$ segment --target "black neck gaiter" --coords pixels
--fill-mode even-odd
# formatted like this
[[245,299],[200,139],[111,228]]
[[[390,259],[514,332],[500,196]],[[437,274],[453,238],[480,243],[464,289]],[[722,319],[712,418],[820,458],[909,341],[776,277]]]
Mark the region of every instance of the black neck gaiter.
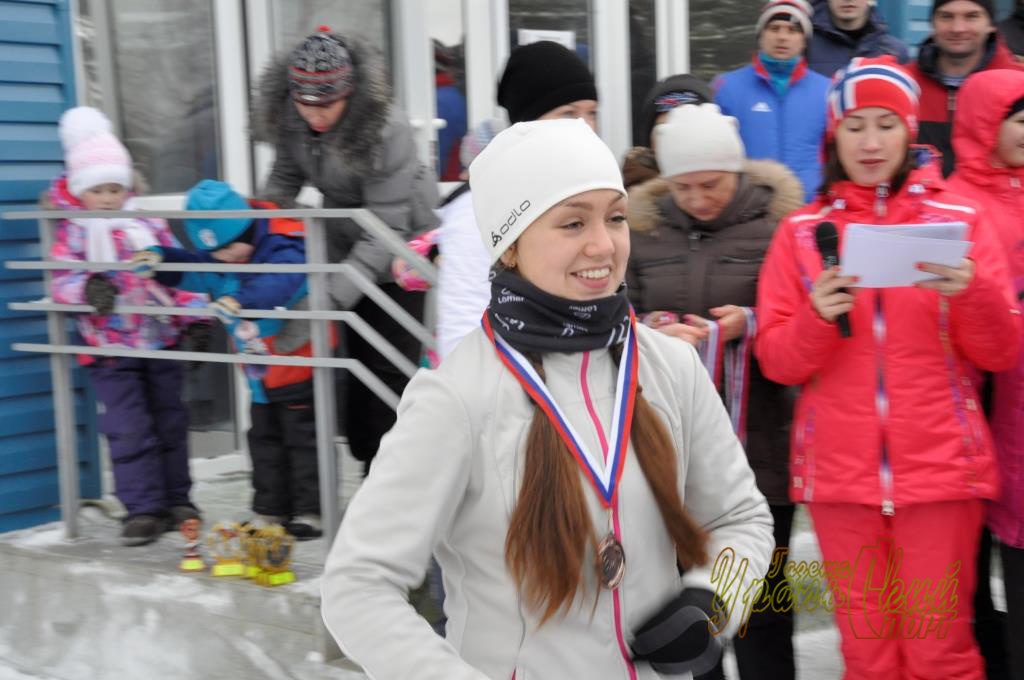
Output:
[[546,293],[516,274],[508,271],[498,271],[491,281],[491,302],[487,312],[493,330],[520,352],[542,354],[551,352],[570,353],[609,347],[624,341],[629,323],[630,309],[624,282],[614,295],[592,300],[570,300]]

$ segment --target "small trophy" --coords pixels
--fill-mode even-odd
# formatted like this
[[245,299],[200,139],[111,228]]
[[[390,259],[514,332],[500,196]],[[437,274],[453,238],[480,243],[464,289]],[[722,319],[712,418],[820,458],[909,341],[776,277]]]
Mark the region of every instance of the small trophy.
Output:
[[295,574],[290,568],[291,557],[295,539],[285,531],[281,525],[272,525],[259,531],[256,540],[258,544],[258,560],[260,572],[256,577],[257,583],[264,586],[276,586],[291,583],[296,580]]
[[245,568],[243,561],[245,554],[242,547],[241,527],[237,523],[231,522],[219,522],[213,526],[210,534],[206,539],[215,563],[210,573],[215,576],[244,576]]
[[179,566],[179,570],[187,572],[197,572],[206,570],[206,565],[199,551],[201,540],[201,523],[199,519],[193,518],[184,520],[180,527],[180,531],[186,541],[185,548],[185,552]]
[[260,529],[247,522],[241,529],[241,536],[243,551],[245,555],[245,570],[244,577],[248,579],[255,579],[262,571],[259,565],[259,556],[260,544],[259,537]]

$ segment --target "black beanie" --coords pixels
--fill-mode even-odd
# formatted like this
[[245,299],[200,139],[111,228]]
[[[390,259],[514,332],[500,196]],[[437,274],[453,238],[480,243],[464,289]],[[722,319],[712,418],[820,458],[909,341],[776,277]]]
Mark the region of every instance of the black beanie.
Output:
[[560,44],[549,41],[541,41],[519,47],[512,51],[498,85],[497,102],[508,111],[511,124],[526,121],[531,121],[560,106],[580,100],[597,100],[597,94],[594,78],[587,66],[576,54]]
[[[987,12],[990,18],[994,20],[995,14],[992,0],[970,0],[980,6]],[[931,12],[931,16],[934,16],[935,12],[941,7],[946,4],[954,0],[935,0]]]
[[1021,97],[1012,103],[1006,115],[1005,114],[1004,120],[1009,118],[1024,110],[1024,97]]
[[714,102],[713,92],[706,82],[695,76],[688,74],[681,74],[669,77],[657,83],[646,95],[641,109],[639,135],[636,142],[639,146],[649,147],[651,133],[658,115],[679,105],[710,103]]

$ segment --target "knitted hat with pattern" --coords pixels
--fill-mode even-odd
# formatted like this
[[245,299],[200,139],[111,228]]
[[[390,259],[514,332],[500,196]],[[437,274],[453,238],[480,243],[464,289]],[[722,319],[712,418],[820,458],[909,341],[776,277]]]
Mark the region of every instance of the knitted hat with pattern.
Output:
[[354,86],[354,68],[351,57],[340,36],[331,33],[329,27],[321,26],[316,33],[307,37],[292,53],[288,73],[289,86],[294,101],[304,104],[315,106],[325,106],[350,95]]

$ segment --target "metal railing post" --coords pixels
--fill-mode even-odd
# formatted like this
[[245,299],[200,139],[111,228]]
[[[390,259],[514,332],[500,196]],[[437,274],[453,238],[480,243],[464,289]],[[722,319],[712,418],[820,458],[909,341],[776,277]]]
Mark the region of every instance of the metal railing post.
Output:
[[[78,538],[78,513],[80,502],[80,484],[76,437],[71,358],[68,354],[51,354],[49,358],[51,377],[57,450],[58,480],[62,520],[66,539]],[[49,344],[64,344],[68,342],[66,316],[64,312],[50,311],[46,313]],[[39,221],[42,253],[49,253],[53,243],[54,223],[52,219],[43,219]],[[44,276],[46,291],[52,290],[53,271],[45,271]]]
[[[338,465],[335,445],[336,421],[337,417],[333,368],[313,367],[313,387],[317,440],[321,517],[325,539],[325,555],[329,551],[340,522],[338,496]],[[326,235],[322,222],[308,217],[304,219],[307,264],[327,264]],[[330,324],[335,322],[322,319],[314,319],[310,321],[313,356],[317,358],[330,358],[332,354],[330,339]],[[308,292],[310,308],[314,310],[329,309],[330,302],[327,288],[328,274],[324,272],[308,273]]]

